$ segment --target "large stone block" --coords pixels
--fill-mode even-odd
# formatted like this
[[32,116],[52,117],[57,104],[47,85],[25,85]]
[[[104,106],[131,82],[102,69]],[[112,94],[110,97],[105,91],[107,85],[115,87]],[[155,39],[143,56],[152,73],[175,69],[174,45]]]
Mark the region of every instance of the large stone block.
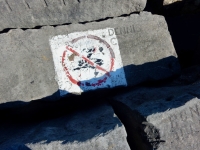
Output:
[[[196,82],[195,84],[186,86],[169,86],[154,88],[156,87],[146,88],[140,88],[121,95],[118,95],[114,98],[118,101],[120,101],[128,106],[133,110],[136,110],[142,114],[147,120],[150,123],[159,130],[160,143],[157,150],[166,150],[170,149],[177,150],[179,149],[184,150],[189,150],[187,149],[195,150],[199,149],[199,119],[200,99],[199,101],[200,94],[199,90],[200,84]],[[151,135],[147,129],[146,131],[147,135]]]
[[114,17],[119,16],[125,14],[129,14],[133,12],[139,12],[143,10],[146,4],[146,0],[111,0],[107,1],[101,0],[33,0],[35,1],[29,0],[0,0],[0,21],[1,19],[0,27],[0,31],[6,28],[32,28],[36,26],[49,25],[59,25],[67,23],[72,23],[92,21],[102,19],[109,17]]
[[[80,93],[83,91],[93,90],[99,88],[111,88],[117,86],[132,86],[147,81],[156,81],[168,78],[180,72],[176,53],[171,40],[164,17],[156,15],[152,15],[146,12],[139,14],[134,14],[129,17],[121,17],[104,21],[84,24],[76,24],[54,27],[47,26],[40,29],[28,30],[24,31],[20,29],[12,30],[5,34],[0,34],[0,71],[0,95],[1,103],[6,102],[19,100],[28,101],[41,98],[52,94],[59,89],[62,96],[68,93]],[[56,69],[56,80],[54,79]],[[87,49],[85,53],[84,48]]]
[[[200,137],[199,129],[200,125],[199,124],[199,118],[200,100],[197,98],[195,98],[180,107],[172,109],[162,113],[158,113],[148,116],[147,120],[156,126],[160,131],[160,133],[161,139],[165,141],[165,142],[161,144],[158,150],[177,149],[187,150],[188,149],[194,150],[199,149],[200,142],[199,141],[199,135]],[[179,100],[183,99],[179,97]]]
[[127,135],[124,127],[114,113],[111,106],[106,105],[102,105],[97,107],[90,109],[86,111],[80,111],[72,115],[65,116],[60,118],[43,121],[39,123],[32,123],[31,125],[26,123],[20,124],[21,125],[12,123],[12,124],[4,126],[4,123],[1,123],[0,128],[0,139],[1,143],[0,145],[0,149],[8,150],[15,149],[26,149],[37,150],[41,149],[46,150],[91,150],[93,149],[98,150],[130,150],[129,146],[126,140]]

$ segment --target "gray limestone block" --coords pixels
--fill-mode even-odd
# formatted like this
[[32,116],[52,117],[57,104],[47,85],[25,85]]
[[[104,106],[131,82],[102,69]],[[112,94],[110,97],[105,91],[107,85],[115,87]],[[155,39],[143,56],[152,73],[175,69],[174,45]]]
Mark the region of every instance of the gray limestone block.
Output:
[[109,17],[114,17],[119,16],[125,14],[129,14],[133,12],[139,12],[143,10],[146,4],[146,0],[111,0],[107,1],[101,0],[33,0],[35,1],[29,0],[0,0],[0,21],[1,19],[0,27],[0,31],[7,28],[32,28],[37,26],[50,25],[59,25],[67,23],[73,23],[91,21],[102,19]]
[[[159,129],[161,139],[165,141],[164,143],[160,144],[158,150],[165,150],[172,149],[176,150],[180,149],[185,150],[191,149],[192,150],[198,150],[200,144],[199,139],[200,133],[199,126],[200,128],[199,121],[199,117],[200,101],[198,98],[194,98],[189,101],[182,106],[176,108],[172,108],[172,109],[165,112],[159,112],[148,116],[147,119],[150,122]],[[186,97],[187,96],[179,98],[180,101]]]
[[61,94],[72,93],[80,93],[84,91],[94,90],[100,88],[111,88],[117,86],[133,86],[146,81],[156,81],[170,77],[179,73],[180,69],[176,54],[164,17],[145,12],[138,14],[134,14],[128,17],[121,17],[100,22],[96,22],[84,24],[75,24],[55,27],[47,26],[40,29],[29,29],[24,31],[20,29],[12,30],[4,34],[0,34],[0,85],[0,95],[1,103],[18,100],[27,101],[44,97],[52,94],[59,90]]
[[[176,150],[189,150],[187,149],[195,150],[199,150],[199,126],[200,128],[199,121],[200,97],[199,93],[200,84],[196,82],[196,84],[184,86],[170,86],[162,87],[154,88],[156,87],[146,88],[142,88],[136,89],[124,94],[118,95],[114,99],[128,105],[132,110],[136,110],[146,118],[148,122],[152,124],[154,128],[156,128],[159,132],[160,141],[156,141],[159,143],[158,150],[167,150],[171,149]],[[152,132],[146,129],[145,130],[146,134],[151,137]]]
[[1,143],[0,145],[0,149],[9,150],[13,149],[17,150],[22,149],[27,150],[31,149],[32,150],[69,150],[130,150],[129,146],[126,140],[127,135],[125,129],[123,125],[116,116],[111,106],[106,105],[103,105],[90,109],[86,111],[80,111],[73,114],[55,119],[45,120],[40,123],[36,123],[29,125],[17,125],[13,124],[4,126],[1,122],[0,129],[0,139]]

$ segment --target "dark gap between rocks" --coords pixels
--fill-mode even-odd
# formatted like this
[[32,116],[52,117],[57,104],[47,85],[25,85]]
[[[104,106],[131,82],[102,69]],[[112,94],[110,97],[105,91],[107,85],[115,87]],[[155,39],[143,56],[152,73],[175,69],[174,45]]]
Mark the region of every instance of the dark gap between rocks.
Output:
[[[10,107],[6,106],[4,107],[0,106],[0,120],[1,128],[22,129],[23,127],[26,128],[30,126],[36,125],[39,123],[50,120],[62,117],[67,117],[72,115],[77,112],[84,111],[89,111],[89,110],[97,108],[108,103],[106,97],[109,97],[121,92],[126,92],[130,90],[132,90],[128,88],[118,88],[120,89],[115,89],[111,90],[107,93],[97,97],[93,96],[90,96],[90,92],[79,96],[64,97],[59,100],[55,101],[50,100],[50,97],[46,97],[42,99],[29,102],[25,103],[26,102],[20,102],[24,104],[19,104],[14,107]],[[13,105],[11,101],[10,104],[6,104],[9,105]],[[102,92],[100,91],[96,91],[100,93]]]
[[[0,105],[0,123],[6,122],[11,123],[28,123],[42,121],[44,120],[57,118],[65,115],[69,115],[77,111],[90,109],[91,108],[102,104],[107,102],[106,99],[107,97],[111,97],[115,95],[117,93],[123,93],[129,91],[134,88],[125,88],[121,87],[123,88],[117,88],[106,91],[99,90],[97,91],[92,91],[84,93],[81,95],[72,95],[58,99],[55,98],[59,93],[59,91],[56,92],[50,96],[28,102],[24,102],[20,101],[10,102],[3,104]],[[53,97],[56,99],[51,98]],[[95,96],[98,95],[98,97]]]
[[132,150],[153,150],[158,148],[160,142],[165,142],[162,140],[160,140],[160,137],[158,129],[155,128],[152,124],[147,122],[145,118],[138,112],[136,110],[132,110],[126,105],[121,102],[117,101],[113,99],[108,99],[109,102],[113,108],[115,113],[121,121],[125,127],[127,134],[127,141],[131,149]]
[[13,29],[17,29],[15,28],[7,28],[3,29],[1,32],[0,30],[0,34],[7,33],[11,30]]
[[[5,104],[0,104],[0,122],[16,122],[20,123],[27,122],[35,122],[43,120],[56,118],[65,115],[67,115],[80,110],[81,109],[87,109],[100,104],[107,102],[107,97],[112,97],[116,95],[116,93],[118,94],[122,94],[141,87],[159,87],[177,78],[179,76],[175,76],[170,78],[163,80],[151,82],[152,81],[142,83],[136,86],[132,87],[120,87],[108,90],[104,90],[90,91],[86,92],[81,95],[77,95],[69,94],[69,96],[64,97],[60,98],[59,93],[59,91],[57,91],[51,95],[40,99],[30,101],[30,102],[17,101],[4,103]],[[98,95],[98,97],[95,96]]]
[[174,45],[182,69],[190,67],[195,65],[199,65],[200,63],[199,57],[200,55],[200,27],[199,29],[200,23],[200,3],[199,5],[195,5],[193,0],[188,0],[176,1],[171,4],[165,5],[163,4],[164,0],[147,0],[147,2],[146,6],[144,10],[145,11],[151,12],[153,14],[164,16],[168,26],[168,29],[171,35],[172,41]]

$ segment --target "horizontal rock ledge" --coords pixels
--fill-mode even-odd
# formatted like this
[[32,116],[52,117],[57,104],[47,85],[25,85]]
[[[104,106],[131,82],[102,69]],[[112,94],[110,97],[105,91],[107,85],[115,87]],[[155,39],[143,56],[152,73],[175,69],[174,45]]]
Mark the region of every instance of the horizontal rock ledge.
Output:
[[[97,22],[84,24],[77,24],[55,27],[47,26],[40,29],[28,30],[24,31],[19,29],[9,31],[9,33],[0,35],[0,46],[1,50],[0,55],[0,84],[2,85],[0,88],[0,103],[10,102],[18,100],[27,101],[38,99],[51,95],[59,89],[58,84],[55,79],[55,74],[54,63],[51,50],[52,50],[49,40],[58,35],[68,35],[81,34],[87,32],[95,33],[98,32],[102,35],[101,31],[106,31],[106,29],[114,29],[115,32],[112,32],[116,38],[113,44],[111,40],[106,42],[111,48],[118,45],[119,53],[116,53],[115,58],[118,57],[123,66],[120,68],[114,68],[111,72],[115,73],[119,70],[124,71],[124,79],[127,84],[121,84],[114,83],[109,78],[107,72],[105,75],[109,81],[109,86],[113,84],[120,86],[133,86],[146,81],[157,81],[165,79],[177,74],[180,70],[176,54],[164,17],[150,14],[151,13],[143,12],[139,14],[134,14],[129,17],[122,17],[108,20],[101,22]],[[76,53],[67,58],[70,60],[76,60],[78,54]],[[108,48],[105,41],[103,48]],[[102,41],[97,42],[97,44],[102,44]],[[87,58],[87,64],[89,64],[89,58]],[[98,67],[96,63],[94,67]],[[60,58],[60,63],[63,61]],[[90,60],[95,63],[93,59]],[[98,51],[100,54],[101,49]],[[120,73],[117,75],[121,75],[121,71]],[[67,78],[68,75],[64,76]],[[109,52],[107,51],[105,55]],[[80,53],[80,56],[83,57]],[[90,66],[92,68],[91,63]]]
[[143,11],[146,4],[146,0],[117,0],[119,1],[111,0],[107,1],[101,0],[71,0],[33,0],[35,1],[27,0],[17,0],[19,1],[11,0],[0,0],[0,21],[1,19],[0,28],[0,32],[4,29],[11,28],[32,28],[37,26],[52,25],[58,25],[67,23],[71,23],[84,22],[102,19],[109,17],[115,17],[120,16],[124,14],[130,14],[130,13]]

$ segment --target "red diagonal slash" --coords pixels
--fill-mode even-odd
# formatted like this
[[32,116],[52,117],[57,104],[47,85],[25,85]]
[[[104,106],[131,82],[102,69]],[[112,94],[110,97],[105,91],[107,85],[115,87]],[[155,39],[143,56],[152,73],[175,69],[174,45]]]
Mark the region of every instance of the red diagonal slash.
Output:
[[98,65],[94,63],[86,57],[84,56],[83,56],[71,48],[67,46],[66,45],[66,49],[70,51],[78,56],[82,58],[86,61],[91,65],[102,71],[106,72],[106,76],[107,74],[110,78],[110,76],[109,72],[105,70],[105,69]]

